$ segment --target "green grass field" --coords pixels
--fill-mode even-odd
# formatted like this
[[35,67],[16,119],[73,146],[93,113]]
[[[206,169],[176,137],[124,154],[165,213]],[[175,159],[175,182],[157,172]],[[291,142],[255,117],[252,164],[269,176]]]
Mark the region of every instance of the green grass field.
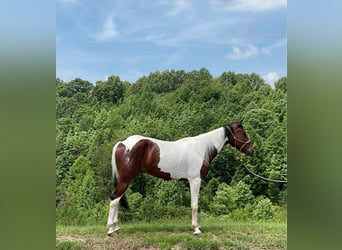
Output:
[[161,249],[223,249],[287,249],[287,227],[286,222],[262,222],[258,221],[244,222],[235,222],[226,218],[216,217],[202,220],[201,226],[202,234],[198,236],[192,235],[191,220],[181,220],[127,223],[121,224],[121,230],[119,234],[111,238],[106,235],[107,229],[105,225],[87,226],[56,226],[56,248],[59,249]]

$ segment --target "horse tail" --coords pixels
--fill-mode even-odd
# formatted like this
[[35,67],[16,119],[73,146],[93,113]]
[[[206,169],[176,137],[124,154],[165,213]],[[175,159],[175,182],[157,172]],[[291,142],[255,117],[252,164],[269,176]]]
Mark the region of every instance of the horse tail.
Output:
[[[117,167],[116,163],[115,154],[117,147],[118,146],[120,142],[119,142],[114,146],[112,154],[112,172],[114,183],[114,188],[116,188],[119,182],[118,179]],[[120,199],[120,205],[124,208],[128,210],[129,208],[128,202],[126,197],[125,192]]]

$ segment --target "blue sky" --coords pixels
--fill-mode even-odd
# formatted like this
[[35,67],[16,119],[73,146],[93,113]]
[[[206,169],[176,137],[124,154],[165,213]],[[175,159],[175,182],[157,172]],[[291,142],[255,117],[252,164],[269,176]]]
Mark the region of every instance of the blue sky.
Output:
[[255,72],[264,78],[266,82],[272,83],[280,77],[287,75],[287,67],[286,10],[287,0],[143,0],[57,0],[56,7],[56,76],[65,81],[69,81],[78,77],[93,83],[99,80],[104,80],[111,75],[117,75],[123,80],[134,82],[141,77],[152,72],[172,69],[190,71],[206,67],[215,78],[225,71],[233,71],[237,73],[250,73]]

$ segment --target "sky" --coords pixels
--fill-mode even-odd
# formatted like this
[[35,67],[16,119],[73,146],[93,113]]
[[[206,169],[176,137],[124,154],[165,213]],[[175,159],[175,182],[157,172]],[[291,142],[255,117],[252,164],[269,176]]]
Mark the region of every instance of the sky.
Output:
[[202,68],[207,68],[214,77],[220,76],[223,72],[232,71],[236,73],[256,73],[264,78],[265,82],[272,84],[279,78],[287,75],[287,57],[286,16],[287,0],[144,0],[56,0],[56,77],[68,82],[76,78],[80,78],[93,83],[106,80],[108,76],[114,75],[132,83],[141,77],[157,71],[172,70],[184,70],[188,72]]

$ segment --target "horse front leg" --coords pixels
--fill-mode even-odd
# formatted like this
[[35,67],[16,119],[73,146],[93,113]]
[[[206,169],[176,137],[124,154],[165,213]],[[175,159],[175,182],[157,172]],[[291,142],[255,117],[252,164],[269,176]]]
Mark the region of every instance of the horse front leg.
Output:
[[198,223],[198,204],[199,192],[201,183],[201,179],[199,178],[194,178],[196,179],[191,179],[189,180],[191,195],[191,199],[192,217],[192,226],[194,230],[194,234],[197,235],[201,233]]

